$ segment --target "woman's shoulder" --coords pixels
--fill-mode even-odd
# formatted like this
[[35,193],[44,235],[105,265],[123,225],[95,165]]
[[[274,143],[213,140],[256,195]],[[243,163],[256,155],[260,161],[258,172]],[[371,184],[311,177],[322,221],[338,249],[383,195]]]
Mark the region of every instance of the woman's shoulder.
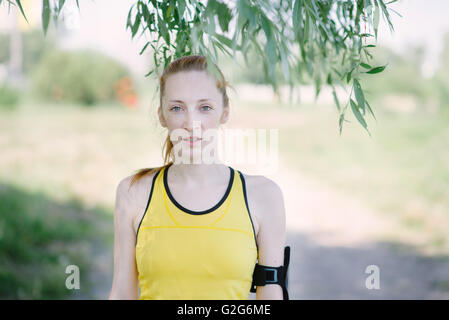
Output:
[[116,194],[116,201],[117,205],[121,207],[121,212],[127,212],[131,219],[134,220],[136,219],[136,215],[140,213],[142,208],[146,206],[148,195],[151,190],[154,176],[156,175],[158,171],[148,174],[144,175],[138,179],[135,179],[135,174],[128,175],[120,180],[117,187]]
[[274,180],[262,175],[250,175],[242,172],[245,182],[248,201],[259,219],[261,219],[268,214],[271,215],[280,208],[282,209],[284,200],[282,191],[279,185]]
[[120,180],[117,189],[117,193],[122,195],[126,195],[135,197],[139,195],[148,191],[148,187],[151,186],[154,177],[158,171],[153,172],[145,174],[139,178],[136,178],[136,174],[132,174],[125,177]]
[[256,233],[258,237],[260,229],[267,228],[271,230],[282,230],[285,228],[286,218],[283,195],[280,187],[274,180],[262,175],[249,175],[242,173],[246,182],[247,196],[249,208],[252,216],[256,222]]
[[246,186],[247,192],[250,192],[262,198],[266,198],[270,199],[277,196],[282,195],[282,191],[278,184],[273,180],[263,175],[251,175],[244,173],[240,171],[244,178]]

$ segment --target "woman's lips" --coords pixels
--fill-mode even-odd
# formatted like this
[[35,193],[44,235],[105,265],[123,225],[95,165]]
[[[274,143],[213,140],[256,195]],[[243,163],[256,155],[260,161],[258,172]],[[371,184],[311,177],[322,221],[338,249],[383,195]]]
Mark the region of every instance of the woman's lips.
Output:
[[182,140],[188,142],[190,146],[193,146],[194,142],[195,144],[196,142],[202,140],[199,138],[186,138]]
[[193,141],[202,140],[199,138],[195,137],[191,137],[189,138],[185,138],[182,140],[189,141]]

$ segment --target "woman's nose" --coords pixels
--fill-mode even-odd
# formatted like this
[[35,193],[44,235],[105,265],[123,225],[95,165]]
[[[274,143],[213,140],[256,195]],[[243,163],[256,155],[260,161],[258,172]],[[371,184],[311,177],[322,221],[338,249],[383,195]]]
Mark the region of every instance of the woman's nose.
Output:
[[187,113],[184,126],[185,128],[186,129],[190,131],[190,132],[194,130],[200,130],[201,126],[201,121],[196,115],[191,113]]

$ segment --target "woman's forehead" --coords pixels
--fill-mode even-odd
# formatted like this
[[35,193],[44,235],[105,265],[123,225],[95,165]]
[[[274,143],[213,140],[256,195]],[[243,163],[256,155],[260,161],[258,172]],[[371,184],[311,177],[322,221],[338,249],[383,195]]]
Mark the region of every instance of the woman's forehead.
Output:
[[166,100],[180,100],[184,101],[188,100],[192,100],[196,101],[202,99],[218,100],[220,97],[220,93],[216,85],[216,82],[214,78],[203,71],[190,71],[186,72],[178,72],[167,77],[165,85],[165,91],[164,95]]

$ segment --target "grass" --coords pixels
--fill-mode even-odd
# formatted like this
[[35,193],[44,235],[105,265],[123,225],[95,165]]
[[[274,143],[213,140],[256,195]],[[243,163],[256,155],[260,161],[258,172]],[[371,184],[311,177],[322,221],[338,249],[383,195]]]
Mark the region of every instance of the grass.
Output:
[[0,184],[0,258],[2,262],[0,266],[0,299],[64,299],[76,297],[79,293],[75,290],[68,290],[64,284],[68,276],[65,272],[67,266],[72,265],[78,266],[80,271],[80,288],[85,296],[89,296],[91,285],[84,275],[89,274],[91,267],[90,256],[89,252],[94,245],[106,246],[111,239],[109,228],[99,228],[99,226],[109,222],[109,215],[103,210],[99,208],[88,210],[78,201],[74,200],[62,203],[53,200],[41,192],[30,192],[17,186]]

